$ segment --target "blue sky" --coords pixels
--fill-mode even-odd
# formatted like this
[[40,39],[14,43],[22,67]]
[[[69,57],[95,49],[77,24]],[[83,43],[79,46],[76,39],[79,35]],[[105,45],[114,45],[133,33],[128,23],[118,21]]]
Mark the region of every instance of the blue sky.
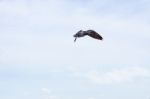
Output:
[[[149,44],[150,40],[150,13],[150,0],[81,0],[7,0],[1,0],[0,3],[0,98],[3,99],[76,99],[150,99],[150,61],[149,63],[150,55],[150,48]],[[89,29],[93,29],[102,35],[104,39],[103,41],[99,41],[86,37],[78,39],[76,43],[73,42],[73,34],[74,34],[81,29],[85,30]]]

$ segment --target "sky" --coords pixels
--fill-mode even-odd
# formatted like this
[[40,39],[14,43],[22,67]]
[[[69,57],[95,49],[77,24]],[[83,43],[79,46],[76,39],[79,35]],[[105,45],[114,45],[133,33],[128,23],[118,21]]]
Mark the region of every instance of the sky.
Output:
[[[0,99],[150,99],[150,45],[149,46],[150,38],[150,0],[0,0]],[[80,30],[87,30],[89,29],[93,29],[103,36],[104,40],[102,41],[96,40],[89,37],[80,38],[74,43],[73,35]]]

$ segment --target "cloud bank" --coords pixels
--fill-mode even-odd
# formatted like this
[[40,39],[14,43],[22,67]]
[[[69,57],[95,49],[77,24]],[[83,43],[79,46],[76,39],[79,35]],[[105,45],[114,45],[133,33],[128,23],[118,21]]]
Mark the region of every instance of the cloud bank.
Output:
[[101,72],[95,71],[97,70],[91,71],[90,71],[83,73],[78,72],[74,72],[74,75],[78,77],[81,77],[89,81],[90,82],[97,84],[111,84],[126,83],[130,83],[134,82],[139,79],[147,77],[150,77],[150,70],[142,67],[126,67],[128,68],[114,69],[110,70],[112,71]]

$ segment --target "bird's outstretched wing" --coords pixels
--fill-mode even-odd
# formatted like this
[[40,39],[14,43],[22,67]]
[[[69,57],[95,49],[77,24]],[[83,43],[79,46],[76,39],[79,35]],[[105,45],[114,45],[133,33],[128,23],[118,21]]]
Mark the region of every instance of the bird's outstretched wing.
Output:
[[92,30],[89,30],[87,31],[88,35],[89,36],[96,39],[103,40],[102,36],[100,35],[96,32]]

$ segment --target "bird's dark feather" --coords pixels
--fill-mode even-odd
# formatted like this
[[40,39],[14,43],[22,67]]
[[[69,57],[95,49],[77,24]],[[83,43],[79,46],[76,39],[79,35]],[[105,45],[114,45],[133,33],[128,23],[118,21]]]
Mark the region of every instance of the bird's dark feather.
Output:
[[101,35],[100,35],[96,32],[93,30],[89,30],[87,31],[88,35],[89,36],[96,39],[102,40],[103,39]]

